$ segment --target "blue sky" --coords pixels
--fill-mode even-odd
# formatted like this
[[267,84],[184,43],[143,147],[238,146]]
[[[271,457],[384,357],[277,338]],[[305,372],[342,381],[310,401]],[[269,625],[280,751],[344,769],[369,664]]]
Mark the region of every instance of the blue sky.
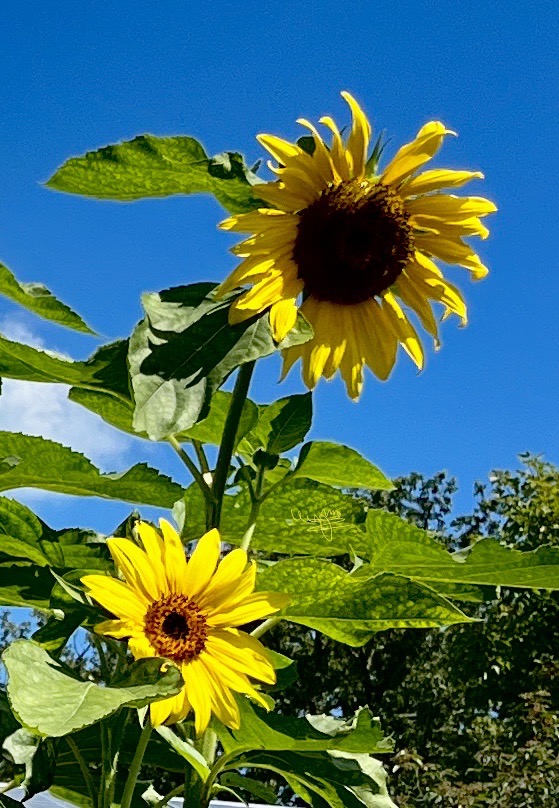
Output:
[[[340,381],[318,386],[312,437],[338,440],[358,449],[392,475],[447,469],[460,480],[459,508],[468,508],[473,480],[486,477],[492,467],[515,467],[517,453],[529,449],[559,463],[557,302],[559,278],[554,242],[557,237],[557,142],[555,34],[559,20],[556,3],[454,2],[325,2],[143,2],[73,3],[63,0],[54,6],[37,2],[11,3],[3,10],[2,147],[0,178],[1,259],[23,280],[40,280],[75,308],[106,338],[126,336],[140,316],[140,292],[201,280],[223,278],[235,262],[226,250],[232,239],[215,229],[224,212],[210,198],[176,198],[121,205],[59,195],[40,186],[67,157],[145,132],[195,135],[211,154],[227,149],[241,150],[251,162],[263,156],[254,136],[263,130],[294,139],[301,133],[294,119],[332,114],[341,124],[348,119],[339,91],[348,88],[363,104],[378,131],[386,128],[393,149],[410,139],[427,119],[439,118],[460,134],[448,139],[435,165],[483,170],[488,178],[474,190],[496,201],[500,212],[491,219],[492,237],[479,248],[492,273],[483,283],[471,284],[465,271],[449,268],[448,275],[466,291],[471,321],[465,330],[448,320],[443,326],[443,349],[436,355],[430,349],[426,368],[420,376],[403,354],[390,381],[382,384],[369,375],[359,405],[350,402]],[[12,382],[0,399],[0,427],[33,431],[41,425],[47,433],[88,453],[106,470],[120,470],[139,460],[158,463],[177,476],[183,473],[167,449],[111,434],[85,413],[70,415],[60,391],[22,389]],[[33,494],[26,501],[55,526],[78,523],[107,531],[129,510],[127,506]],[[98,342],[46,324],[0,300],[0,325],[5,332],[81,358],[92,352]],[[279,361],[271,359],[260,366],[252,395],[260,402],[303,389],[297,372],[278,387]]]

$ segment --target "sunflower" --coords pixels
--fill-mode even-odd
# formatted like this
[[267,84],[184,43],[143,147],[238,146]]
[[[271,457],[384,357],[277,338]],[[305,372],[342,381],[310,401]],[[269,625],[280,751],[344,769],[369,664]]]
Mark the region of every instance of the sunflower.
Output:
[[218,290],[221,295],[235,288],[250,285],[231,305],[230,322],[235,324],[269,309],[273,338],[279,343],[295,325],[298,308],[314,328],[313,340],[285,350],[282,378],[298,359],[302,359],[303,382],[312,390],[321,376],[331,378],[339,369],[352,399],[360,397],[365,363],[382,381],[388,378],[395,363],[399,343],[421,370],[425,350],[404,306],[415,313],[423,327],[439,345],[438,325],[430,302],[435,301],[444,305],[443,318],[453,312],[466,324],[466,305],[460,291],[444,277],[433,258],[465,267],[477,281],[489,272],[463,238],[476,235],[486,239],[488,232],[480,218],[496,210],[495,204],[481,197],[461,197],[440,191],[458,188],[474,178],[484,178],[480,172],[439,169],[416,172],[437,153],[446,134],[454,134],[437,120],[424,124],[413,141],[401,147],[382,173],[374,174],[379,143],[368,162],[371,125],[359,105],[348,92],[341,93],[352,113],[352,128],[345,142],[331,117],[319,119],[333,136],[329,148],[313,124],[302,118],[297,121],[311,131],[313,147],[310,151],[272,135],[262,134],[258,139],[280,165],[270,167],[279,180],[255,186],[254,192],[270,206],[226,219],[220,228],[251,235],[231,250],[243,260]]
[[188,562],[178,534],[168,522],[160,520],[160,533],[148,523],[141,522],[135,527],[144,549],[129,539],[111,537],[106,544],[125,581],[104,575],[86,575],[81,579],[89,594],[118,619],[106,620],[96,626],[96,632],[120,639],[126,639],[134,658],[165,657],[178,666],[185,684],[178,695],[149,705],[154,726],[181,720],[193,709],[197,734],[207,728],[212,712],[224,724],[233,729],[239,727],[239,711],[233,693],[246,694],[267,709],[267,702],[249,681],[248,676],[268,684],[275,683],[275,671],[261,642],[236,627],[277,612],[287,601],[286,596],[276,593],[254,592],[256,568],[254,562],[247,566],[247,553],[241,549],[234,549],[218,563],[220,555],[220,537],[217,530],[211,530],[200,539]]

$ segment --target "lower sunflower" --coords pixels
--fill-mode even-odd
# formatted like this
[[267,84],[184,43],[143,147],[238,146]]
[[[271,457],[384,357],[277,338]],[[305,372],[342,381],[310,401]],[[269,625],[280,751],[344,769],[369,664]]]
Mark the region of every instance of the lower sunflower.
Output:
[[150,704],[151,720],[154,725],[176,723],[193,711],[198,735],[206,729],[212,713],[225,725],[234,729],[239,727],[239,712],[234,693],[245,694],[267,709],[268,703],[251,683],[249,677],[268,684],[276,682],[275,671],[263,644],[237,627],[267,617],[286,605],[287,597],[278,593],[254,592],[256,569],[255,563],[248,564],[245,550],[235,549],[220,561],[220,538],[217,530],[211,530],[202,537],[188,562],[179,536],[169,523],[161,519],[159,532],[149,524],[140,522],[136,529],[144,549],[128,539],[112,538],[106,542],[124,581],[105,575],[88,575],[81,578],[89,595],[116,617],[96,626],[96,632],[127,641],[135,659],[158,656],[169,659],[180,668],[185,684],[177,696]]
[[444,305],[444,317],[454,312],[465,325],[467,318],[466,304],[459,290],[445,278],[433,259],[466,267],[475,280],[484,277],[488,271],[464,237],[489,235],[480,218],[496,210],[495,204],[481,197],[460,197],[440,191],[458,188],[474,178],[484,178],[480,172],[434,169],[418,174],[418,170],[436,154],[446,134],[454,134],[437,120],[423,125],[413,142],[402,146],[381,174],[374,174],[378,145],[368,162],[371,127],[363,111],[349,93],[341,93],[352,111],[352,128],[345,143],[334,121],[329,116],[320,119],[333,136],[328,148],[316,128],[304,118],[298,121],[312,132],[313,153],[273,135],[259,135],[258,140],[280,164],[271,168],[280,179],[254,187],[254,193],[271,206],[231,217],[221,224],[222,229],[252,234],[231,250],[244,260],[219,288],[219,295],[241,286],[251,285],[231,306],[230,322],[237,323],[269,309],[274,340],[280,342],[294,326],[299,309],[315,330],[313,340],[285,350],[283,376],[301,358],[304,383],[312,389],[321,376],[331,378],[339,369],[352,399],[359,398],[363,382],[363,367],[367,364],[380,380],[389,378],[400,344],[420,369],[424,366],[423,345],[402,304],[416,314],[424,328],[439,345],[438,324],[431,305],[433,300]]

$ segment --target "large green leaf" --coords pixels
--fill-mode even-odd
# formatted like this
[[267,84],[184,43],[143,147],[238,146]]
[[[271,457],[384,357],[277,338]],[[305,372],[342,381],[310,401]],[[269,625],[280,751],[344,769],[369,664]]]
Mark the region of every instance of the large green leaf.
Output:
[[[251,706],[246,700],[238,700],[242,716],[239,730],[232,731],[216,723],[215,727],[227,757],[224,772],[234,769],[263,768],[272,770],[284,777],[297,793],[313,805],[329,808],[344,808],[375,804],[366,801],[365,796],[386,794],[385,777],[380,764],[370,757],[370,753],[391,751],[392,744],[384,739],[377,722],[367,708],[359,710],[353,719],[346,721],[328,716],[308,716],[304,718],[291,718],[273,713],[269,714]],[[250,788],[246,783],[236,783],[244,789]],[[360,789],[359,800],[356,793],[348,789]],[[315,803],[315,795],[321,801]]]
[[[325,557],[342,555],[361,545],[366,538],[364,531],[365,512],[362,503],[334,488],[307,480],[297,479],[285,483],[264,501],[259,512],[251,544],[254,549],[293,555],[309,555]],[[224,496],[220,530],[224,540],[233,545],[240,544],[248,525],[250,509],[250,499],[247,491],[243,490],[238,494]],[[202,496],[197,486],[191,485],[185,493],[185,526],[183,531],[185,538],[192,540],[199,537],[205,530],[204,512]]]
[[52,575],[47,568],[38,568],[34,565],[18,563],[14,564],[4,563],[0,564],[0,606],[23,606],[29,608],[49,609],[50,597],[54,582]]
[[[226,420],[232,400],[232,393],[218,390],[212,395],[207,416],[187,430],[177,436],[178,440],[188,438],[209,444],[220,445]],[[244,404],[236,435],[236,444],[254,427],[258,418],[258,406],[248,398]]]
[[345,488],[357,488],[389,490],[393,488],[391,481],[375,466],[354,450],[343,445],[320,441],[314,441],[306,444],[302,447],[294,474],[328,484]]
[[60,737],[97,722],[114,713],[122,706],[139,708],[151,702],[169,697],[179,692],[183,684],[179,670],[160,659],[141,660],[131,665],[127,676],[121,680],[118,687],[97,685],[89,681],[80,681],[65,673],[59,663],[52,659],[40,645],[30,640],[20,640],[7,647],[2,656],[8,675],[7,691],[12,710],[25,728],[38,735],[52,737]]
[[115,473],[102,473],[83,455],[55,442],[39,437],[0,431],[0,491],[28,487],[81,496],[94,496],[168,508],[182,495],[183,489],[169,478],[145,464],[137,464],[125,472]]
[[233,730],[215,722],[215,727],[226,754],[240,753],[252,750],[313,752],[334,749],[371,754],[391,751],[393,747],[392,743],[384,738],[379,722],[372,714],[368,708],[360,709],[351,720],[338,719],[331,716],[309,716],[302,718],[294,718],[274,712],[267,713],[261,708],[254,706],[245,698],[238,698],[241,717],[239,729]]
[[106,390],[107,394],[129,400],[127,367],[126,363],[127,341],[122,340],[101,347],[85,362],[71,360],[57,355],[51,352],[9,340],[0,335],[0,375],[5,377],[36,382],[59,383],[92,389]]
[[361,646],[370,639],[375,632],[391,628],[424,628],[444,626],[471,621],[464,613],[430,588],[403,577],[386,575],[364,580],[354,577],[333,563],[313,558],[283,560],[267,568],[257,578],[258,589],[282,592],[290,594],[290,601],[280,614],[284,618],[317,630],[336,640],[354,646]]
[[135,402],[134,428],[147,433],[151,439],[158,440],[172,434],[183,433],[208,414],[210,397],[234,370],[242,364],[268,355],[282,348],[307,341],[312,335],[310,327],[302,317],[283,342],[277,345],[272,338],[268,315],[258,316],[236,326],[228,323],[229,306],[236,294],[217,301],[213,294],[214,284],[200,283],[184,287],[178,287],[142,297],[147,318],[136,328],[130,342],[129,363]]
[[43,284],[35,282],[21,283],[6,266],[0,262],[0,293],[40,316],[72,329],[89,334],[95,333],[84,321],[81,317],[68,306],[56,298]]
[[104,540],[97,533],[76,529],[69,529],[58,531],[52,529],[23,504],[5,497],[0,497],[0,563],[4,563],[4,557],[25,559],[40,567],[50,566],[60,569],[78,569],[105,570],[112,566]]
[[258,448],[262,448],[270,454],[280,454],[294,447],[303,440],[312,425],[312,394],[310,393],[294,395],[283,398],[267,406],[261,407],[258,422],[239,446],[239,452],[251,454]]
[[552,590],[559,590],[559,548],[543,546],[529,553],[505,547],[493,538],[482,539],[466,551],[451,554],[427,532],[406,522],[395,515],[379,510],[369,511],[366,523],[368,544],[359,548],[358,553],[372,562],[362,570],[361,574],[390,572],[434,585],[445,585],[466,584],[538,588]]
[[212,193],[229,212],[238,213],[267,205],[253,195],[251,186],[259,181],[248,169],[241,155],[235,152],[226,152],[209,159],[199,141],[187,136],[157,137],[149,134],[138,136],[132,140],[104,147],[66,161],[47,182],[47,186],[56,190],[98,198],[129,201],[149,197],[164,197],[177,194]]

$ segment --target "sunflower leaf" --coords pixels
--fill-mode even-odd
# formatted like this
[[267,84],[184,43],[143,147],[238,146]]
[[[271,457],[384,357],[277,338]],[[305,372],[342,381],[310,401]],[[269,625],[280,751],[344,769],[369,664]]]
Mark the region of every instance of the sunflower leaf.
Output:
[[375,466],[354,450],[344,445],[321,441],[314,441],[306,444],[302,447],[294,474],[328,484],[345,488],[353,487],[358,488],[389,490],[393,488],[391,481]]
[[93,335],[95,333],[76,312],[55,297],[43,284],[35,282],[27,283],[20,282],[4,264],[0,262],[0,293],[41,317],[77,331]]
[[405,576],[432,586],[477,585],[523,587],[559,590],[559,548],[543,546],[529,552],[505,547],[493,538],[482,539],[466,550],[459,553],[451,554],[425,531],[406,522],[395,515],[381,510],[373,510],[368,513],[366,525],[368,543],[359,549],[360,554],[372,562],[360,571],[363,576],[368,574],[391,573]]
[[35,382],[57,383],[101,389],[114,396],[129,397],[128,388],[128,378],[126,362],[127,342],[122,340],[101,347],[85,362],[73,360],[59,356],[51,352],[7,339],[0,335],[0,375],[4,377]]
[[236,294],[217,301],[213,295],[214,285],[205,283],[165,290],[158,294],[144,295],[143,302],[147,316],[136,329],[130,341],[129,362],[136,405],[133,428],[147,433],[152,440],[159,440],[171,434],[183,433],[207,416],[211,396],[237,367],[245,363],[271,354],[285,347],[307,341],[312,335],[312,330],[302,316],[284,341],[278,345],[273,341],[268,314],[253,318],[237,325],[230,325],[228,321],[229,306]]
[[107,146],[67,160],[46,183],[47,187],[60,191],[103,199],[130,201],[144,198],[201,193],[211,194],[231,213],[242,213],[264,205],[252,193],[251,187],[259,181],[246,165],[241,155],[236,152],[224,152],[210,159],[197,139],[187,136],[161,137],[145,134],[130,140]]
[[[254,549],[293,555],[307,555],[323,557],[338,556],[348,553],[353,546],[361,546],[367,539],[363,529],[365,514],[364,505],[350,495],[344,494],[338,489],[309,480],[295,479],[285,483],[264,501],[260,508],[251,544]],[[225,496],[223,502],[221,530],[224,541],[239,546],[247,528],[250,500],[248,492],[244,490],[237,494]],[[183,531],[184,537],[190,540],[198,538],[205,530],[203,499],[198,487],[193,484],[185,491],[185,525]]]
[[28,507],[17,501],[4,497],[0,497],[0,529],[2,536],[0,564],[6,555],[12,562],[16,559],[24,559],[40,567],[50,566],[59,569],[68,569],[85,568],[93,570],[105,570],[112,567],[109,554],[103,540],[94,532],[77,529],[54,530],[36,516]]
[[312,394],[310,393],[295,395],[282,398],[267,406],[261,407],[257,423],[251,431],[246,435],[246,441],[239,446],[239,452],[251,454],[258,448],[263,448],[267,453],[279,455],[294,447],[302,441],[312,425]]
[[438,627],[472,621],[462,611],[428,587],[403,577],[384,575],[362,581],[330,562],[312,558],[282,560],[266,569],[258,577],[258,589],[288,593],[291,600],[281,613],[283,618],[319,631],[336,640],[356,647],[365,644],[375,632],[392,628],[421,628]]
[[58,662],[52,659],[40,645],[30,640],[18,640],[8,647],[2,655],[8,674],[7,693],[13,712],[24,727],[34,734],[41,736],[60,737],[102,720],[124,706],[139,708],[151,702],[172,696],[179,692],[184,683],[179,670],[160,659],[141,660],[132,664],[126,679],[122,679],[119,686],[101,686],[89,681],[80,681],[66,674]]
[[95,496],[169,508],[183,494],[183,489],[169,478],[145,464],[138,464],[122,473],[102,473],[83,455],[53,441],[40,437],[0,431],[0,490],[30,487],[79,496]]
[[[311,804],[325,808],[362,808],[363,804],[394,808],[394,803],[366,801],[360,797],[387,797],[386,776],[380,763],[371,757],[371,753],[384,753],[392,751],[392,743],[384,738],[377,721],[367,708],[360,709],[351,720],[347,721],[329,716],[307,716],[303,718],[292,718],[273,713],[267,714],[244,699],[238,699],[241,715],[240,730],[230,730],[214,721],[214,727],[228,757],[227,769],[240,769],[245,773],[249,768],[269,769],[281,775],[301,797]],[[237,785],[250,791],[249,784],[237,781]],[[357,793],[348,789],[360,789],[359,799]]]

